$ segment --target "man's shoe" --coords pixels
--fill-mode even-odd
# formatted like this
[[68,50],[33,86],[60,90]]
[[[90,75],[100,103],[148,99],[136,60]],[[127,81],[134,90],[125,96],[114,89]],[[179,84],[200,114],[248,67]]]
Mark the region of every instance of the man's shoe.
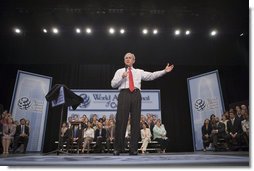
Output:
[[114,150],[113,155],[116,156],[120,155],[119,151],[115,151]]
[[130,152],[129,155],[138,155],[138,152],[136,151],[132,152]]

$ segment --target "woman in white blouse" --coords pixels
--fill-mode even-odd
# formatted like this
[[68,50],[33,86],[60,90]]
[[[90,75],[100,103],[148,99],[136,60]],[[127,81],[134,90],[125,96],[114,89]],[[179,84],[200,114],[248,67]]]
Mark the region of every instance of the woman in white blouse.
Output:
[[155,141],[158,141],[161,147],[162,153],[165,153],[168,143],[168,137],[166,136],[167,132],[165,129],[164,125],[162,124],[161,123],[160,119],[158,119],[155,126],[154,125],[153,132],[153,136]]
[[90,149],[90,145],[94,138],[94,133],[95,135],[94,128],[93,130],[91,122],[88,122],[87,125],[87,127],[84,131],[84,137],[83,135],[84,139],[84,142],[82,152],[83,154],[87,145],[87,153],[89,153]]
[[145,153],[149,142],[151,141],[151,134],[150,129],[149,129],[147,124],[145,123],[143,123],[142,127],[144,128],[142,129],[141,130],[141,135],[142,143],[141,150],[143,154]]

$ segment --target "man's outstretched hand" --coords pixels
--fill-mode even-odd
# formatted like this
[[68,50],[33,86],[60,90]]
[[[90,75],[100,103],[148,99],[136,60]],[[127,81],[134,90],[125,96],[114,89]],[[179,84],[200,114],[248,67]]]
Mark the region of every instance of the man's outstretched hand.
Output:
[[167,72],[167,73],[172,71],[174,67],[173,63],[172,65],[168,65],[170,64],[168,63],[164,70]]

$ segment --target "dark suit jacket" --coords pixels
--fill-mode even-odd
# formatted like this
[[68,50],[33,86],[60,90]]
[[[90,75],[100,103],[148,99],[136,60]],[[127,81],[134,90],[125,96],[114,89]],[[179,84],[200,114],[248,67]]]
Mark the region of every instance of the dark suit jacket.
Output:
[[95,132],[95,141],[96,141],[98,136],[100,136],[104,139],[106,140],[106,129],[104,128],[102,128],[101,135],[100,134],[100,130],[97,128]]
[[201,130],[202,132],[202,136],[206,135],[207,134],[210,136],[212,129],[211,125],[209,123],[208,128],[207,130],[205,126],[206,125],[203,125]]
[[[14,136],[17,137],[15,136],[20,136],[21,132],[22,134],[21,129],[21,125],[18,125],[16,128],[16,132]],[[26,133],[29,137],[29,127],[27,126],[25,126],[25,135]]]
[[224,137],[226,134],[225,128],[225,124],[221,122],[217,122],[219,123],[215,124],[214,129],[218,130],[218,136]]
[[111,128],[107,128],[106,131],[106,137],[108,138],[113,137],[114,139],[115,135],[115,127],[109,127]]
[[82,131],[83,133],[82,129],[77,128],[76,130],[76,134],[75,131],[74,127],[76,127],[74,126],[78,127],[78,125],[72,125],[71,128],[69,128],[66,132],[66,136],[70,138],[77,138],[78,136],[79,139],[82,138]]
[[238,134],[242,133],[242,129],[240,120],[235,118],[233,126],[231,121],[230,119],[227,123],[227,129],[228,133],[233,133],[234,135],[237,131]]

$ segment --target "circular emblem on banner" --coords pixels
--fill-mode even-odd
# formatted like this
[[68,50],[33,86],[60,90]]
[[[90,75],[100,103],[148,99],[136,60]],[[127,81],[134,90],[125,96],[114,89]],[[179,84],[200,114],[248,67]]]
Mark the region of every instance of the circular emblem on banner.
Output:
[[197,99],[195,103],[195,109],[198,111],[203,111],[206,106],[206,105],[205,101],[201,99]]
[[86,108],[90,103],[90,97],[86,94],[80,94],[80,97],[84,98],[83,99],[83,101],[80,105],[81,108]]
[[31,105],[31,100],[30,102],[29,98],[25,97],[23,97],[19,99],[18,102],[19,109],[23,110],[27,110]]

